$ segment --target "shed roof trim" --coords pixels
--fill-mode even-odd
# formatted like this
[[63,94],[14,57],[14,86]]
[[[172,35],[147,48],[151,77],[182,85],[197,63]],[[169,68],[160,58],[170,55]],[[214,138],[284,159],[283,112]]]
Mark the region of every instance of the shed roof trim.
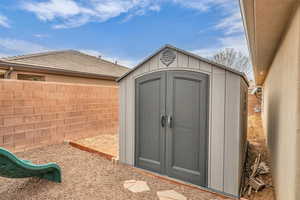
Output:
[[166,44],[166,45],[162,47],[149,56],[132,69],[116,80],[119,82],[128,75],[140,67],[144,64],[149,60],[161,52],[166,49],[171,49],[179,52],[186,55],[207,63],[215,66],[225,70],[229,71],[242,77],[246,82],[249,86],[249,83],[245,73],[239,71],[221,64],[215,62],[211,60],[204,58],[200,56],[176,47],[168,44]]

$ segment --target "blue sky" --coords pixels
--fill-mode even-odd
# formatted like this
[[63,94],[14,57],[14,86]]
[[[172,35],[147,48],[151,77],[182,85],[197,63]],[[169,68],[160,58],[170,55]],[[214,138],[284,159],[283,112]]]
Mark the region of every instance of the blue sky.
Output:
[[226,48],[235,48],[247,54],[247,50],[239,8],[238,0],[1,0],[0,7],[0,57],[32,53],[43,51],[70,49],[79,50],[92,55],[100,55],[109,60],[118,60],[118,62],[128,66],[133,66],[157,49],[168,43],[208,58],[219,50]]

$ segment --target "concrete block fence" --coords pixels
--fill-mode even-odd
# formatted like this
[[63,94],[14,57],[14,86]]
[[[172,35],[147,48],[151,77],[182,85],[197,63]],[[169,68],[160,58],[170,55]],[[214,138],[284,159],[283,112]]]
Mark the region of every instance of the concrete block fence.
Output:
[[254,109],[255,108],[259,108],[261,107],[258,97],[257,97],[253,94],[248,94],[248,115],[256,115],[254,114],[260,115],[260,113],[256,113]]
[[15,152],[51,144],[60,143],[66,140],[74,140],[93,136],[101,134],[116,134],[118,130],[118,112],[119,108],[118,101],[118,88],[115,86],[101,86],[95,85],[73,84],[11,80],[0,80],[0,146]]

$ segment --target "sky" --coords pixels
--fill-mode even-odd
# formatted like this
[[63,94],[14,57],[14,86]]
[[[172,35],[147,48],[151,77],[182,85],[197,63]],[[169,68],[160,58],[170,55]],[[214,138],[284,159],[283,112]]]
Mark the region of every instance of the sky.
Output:
[[224,48],[234,48],[247,55],[248,53],[239,7],[238,0],[1,0],[0,5],[0,57],[19,55],[47,51],[72,49],[81,51],[88,54],[97,56],[101,55],[105,59],[115,61],[129,67],[133,67],[163,45],[170,44],[208,58]]

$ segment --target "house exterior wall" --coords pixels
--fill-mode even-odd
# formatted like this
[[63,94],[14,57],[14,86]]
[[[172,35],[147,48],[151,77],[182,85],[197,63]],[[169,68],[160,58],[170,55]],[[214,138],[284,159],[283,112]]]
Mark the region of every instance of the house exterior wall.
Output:
[[21,71],[13,71],[11,74],[11,79],[17,79],[17,75],[20,74],[26,74],[43,76],[45,77],[45,81],[50,82],[72,83],[87,84],[93,84],[102,85],[115,86],[117,85],[116,81],[112,80],[105,80],[88,78],[80,77],[66,76],[62,75],[58,75],[42,73],[25,72]]
[[267,142],[271,153],[272,161],[272,167],[273,179],[275,186],[276,196],[278,200],[293,200],[300,199],[300,171],[299,164],[300,142],[299,103],[299,63],[300,54],[299,50],[300,24],[300,10],[298,5],[295,12],[292,16],[289,24],[278,48],[263,86],[263,123],[265,131],[267,134]]
[[107,86],[76,84],[55,83],[32,81],[26,81],[2,79],[0,82],[0,146],[8,149],[12,151],[20,151],[49,144],[60,143],[66,140],[73,140],[103,134],[116,134],[119,126],[118,119],[118,87],[114,86]]
[[174,62],[167,67],[160,61],[160,54],[155,55],[141,66],[120,81],[120,110],[119,153],[120,161],[130,165],[134,165],[135,131],[135,79],[146,74],[158,71],[171,70],[182,70],[199,72],[204,73],[209,75],[210,84],[209,111],[209,137],[208,183],[208,187],[213,190],[236,196],[239,196],[239,190],[242,162],[241,155],[244,151],[244,146],[245,142],[240,141],[245,139],[241,135],[240,122],[240,103],[241,83],[244,82],[243,78],[233,73],[207,63],[178,51],[174,51],[176,58]]

